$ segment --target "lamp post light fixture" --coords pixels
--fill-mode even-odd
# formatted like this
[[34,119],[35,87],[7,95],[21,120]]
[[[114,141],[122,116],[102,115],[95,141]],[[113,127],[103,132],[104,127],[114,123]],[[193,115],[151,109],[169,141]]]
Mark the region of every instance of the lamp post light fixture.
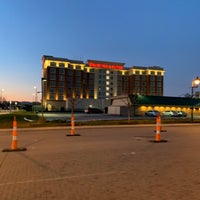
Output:
[[[193,79],[192,83],[191,92],[191,99],[193,99],[194,93],[194,88],[197,88],[200,83],[200,78],[199,77],[195,77],[197,78]],[[191,114],[191,122],[193,122],[194,116],[194,112],[193,114],[194,108],[194,104],[192,100],[191,103],[192,101]]]

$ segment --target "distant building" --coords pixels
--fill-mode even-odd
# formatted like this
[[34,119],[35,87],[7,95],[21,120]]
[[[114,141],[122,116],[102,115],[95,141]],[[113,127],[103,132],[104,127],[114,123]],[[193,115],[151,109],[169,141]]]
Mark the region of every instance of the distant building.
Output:
[[142,95],[146,95],[163,96],[164,69],[156,66],[148,67],[136,67],[126,68],[124,67],[125,63],[94,60],[89,60],[85,63],[79,60],[74,60],[44,55],[42,58],[42,102],[45,108],[50,111],[54,111],[69,110],[71,107],[71,99],[76,99],[76,104],[75,108],[78,110],[83,110],[89,106],[97,107],[103,109],[109,105],[110,105],[110,99],[115,96],[129,94],[134,94],[138,93]]
[[160,112],[161,113],[165,111],[171,110],[176,111],[182,111],[186,112],[188,117],[191,116],[192,109],[193,109],[193,113],[195,118],[199,118],[200,114],[200,99],[198,98],[184,97],[179,97],[157,96],[152,96],[135,94],[131,94],[129,95],[123,95],[111,98],[111,104],[108,108],[108,114],[116,115],[127,116],[129,109],[131,115],[134,116],[144,116],[146,111],[151,110],[156,110]]

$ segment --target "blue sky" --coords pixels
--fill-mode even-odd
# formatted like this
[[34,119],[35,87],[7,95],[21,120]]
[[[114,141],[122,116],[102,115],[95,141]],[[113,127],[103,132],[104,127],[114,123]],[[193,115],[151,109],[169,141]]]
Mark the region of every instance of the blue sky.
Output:
[[41,59],[42,55],[48,55],[86,61],[87,59],[91,59],[121,62],[126,63],[125,67],[138,66],[160,66],[165,69],[164,92],[164,96],[182,96],[183,94],[191,92],[191,82],[196,76],[200,76],[199,70],[200,64],[200,27],[199,23],[200,15],[200,0],[28,0],[0,0],[0,84],[0,89],[4,89],[4,97],[8,100],[21,101],[26,100],[33,101],[34,85],[40,92],[41,69]]

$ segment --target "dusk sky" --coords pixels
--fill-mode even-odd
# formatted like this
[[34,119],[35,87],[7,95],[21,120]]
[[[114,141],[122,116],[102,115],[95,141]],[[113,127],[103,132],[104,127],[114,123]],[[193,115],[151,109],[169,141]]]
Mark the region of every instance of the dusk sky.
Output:
[[175,96],[179,97],[191,92],[191,82],[196,76],[200,76],[200,0],[0,0],[0,70],[0,90],[4,90],[3,95],[6,100],[21,101],[33,101],[34,85],[40,92],[41,70],[41,61],[42,55],[52,55],[52,56],[85,61],[88,59],[100,60],[126,63],[125,67],[140,66],[159,66],[165,68],[164,89],[164,96]]

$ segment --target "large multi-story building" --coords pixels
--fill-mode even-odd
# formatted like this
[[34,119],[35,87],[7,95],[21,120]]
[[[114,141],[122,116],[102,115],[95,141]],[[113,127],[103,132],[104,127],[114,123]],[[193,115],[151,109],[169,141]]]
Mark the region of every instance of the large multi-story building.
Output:
[[93,60],[88,60],[85,62],[78,60],[73,60],[44,55],[42,58],[42,100],[43,104],[47,110],[65,110],[69,108],[70,99],[79,99],[76,108],[83,109],[87,107],[91,102],[97,107],[102,107],[107,106],[109,99],[115,96],[126,94],[134,94],[138,93],[142,95],[150,95],[163,96],[163,89],[164,69],[156,66],[150,67],[135,67],[126,68],[124,67],[125,63]]

